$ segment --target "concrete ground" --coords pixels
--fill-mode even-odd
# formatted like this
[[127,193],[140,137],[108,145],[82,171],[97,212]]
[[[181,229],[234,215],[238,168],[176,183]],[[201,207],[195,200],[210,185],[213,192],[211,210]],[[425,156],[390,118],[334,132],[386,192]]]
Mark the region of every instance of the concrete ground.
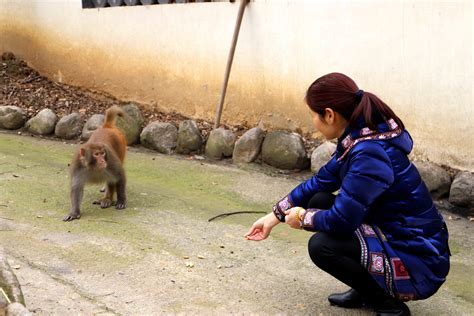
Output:
[[[371,315],[371,310],[345,310],[330,306],[326,298],[330,293],[346,290],[345,286],[313,266],[306,252],[306,242],[310,234],[280,224],[266,241],[248,242],[242,237],[259,214],[239,214],[209,222],[209,218],[221,213],[236,211],[270,211],[271,205],[295,186],[299,180],[268,175],[255,167],[236,167],[229,164],[187,159],[183,156],[166,156],[143,149],[130,148],[127,159],[129,208],[119,211],[112,208],[103,211],[91,202],[99,195],[99,186],[88,187],[83,202],[83,218],[66,224],[61,220],[69,209],[67,165],[77,145],[0,132],[0,242],[10,256],[10,262],[21,284],[28,309],[39,315],[101,315],[105,314],[144,315],[173,313],[192,314],[265,314],[330,315]],[[451,235],[452,268],[445,285],[431,299],[408,303],[414,315],[474,315],[474,223],[445,212]]]

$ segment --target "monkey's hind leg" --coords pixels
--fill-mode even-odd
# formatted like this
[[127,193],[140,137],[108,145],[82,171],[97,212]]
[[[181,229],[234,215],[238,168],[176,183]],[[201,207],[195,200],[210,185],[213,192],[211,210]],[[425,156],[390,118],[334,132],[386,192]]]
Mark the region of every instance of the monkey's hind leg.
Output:
[[113,203],[113,196],[115,192],[115,184],[113,183],[107,183],[106,187],[105,196],[95,204],[100,204],[101,209],[102,208],[106,208],[110,207]]

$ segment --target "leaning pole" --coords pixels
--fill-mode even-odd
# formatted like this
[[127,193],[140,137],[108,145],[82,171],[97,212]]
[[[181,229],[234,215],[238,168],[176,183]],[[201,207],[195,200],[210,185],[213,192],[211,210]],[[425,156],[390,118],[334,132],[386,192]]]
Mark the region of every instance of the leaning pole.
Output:
[[227,88],[234,55],[238,37],[243,16],[246,5],[249,0],[241,0],[241,1],[237,18],[235,25],[231,46],[228,57],[227,62],[225,73],[220,96],[220,99],[216,109],[216,114],[215,119],[214,128],[218,128],[220,124],[220,121]]

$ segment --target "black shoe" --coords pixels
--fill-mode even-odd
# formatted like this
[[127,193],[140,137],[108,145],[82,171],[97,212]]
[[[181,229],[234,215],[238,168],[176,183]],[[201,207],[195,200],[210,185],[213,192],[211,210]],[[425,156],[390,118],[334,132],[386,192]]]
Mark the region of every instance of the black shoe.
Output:
[[396,300],[392,298],[390,298],[381,303],[378,303],[375,307],[375,311],[377,315],[378,316],[409,316],[411,315],[410,311],[408,307],[405,303]]
[[360,294],[353,289],[351,289],[348,291],[343,293],[339,293],[331,294],[328,298],[329,302],[333,305],[346,308],[358,308],[362,307],[366,305],[364,300]]

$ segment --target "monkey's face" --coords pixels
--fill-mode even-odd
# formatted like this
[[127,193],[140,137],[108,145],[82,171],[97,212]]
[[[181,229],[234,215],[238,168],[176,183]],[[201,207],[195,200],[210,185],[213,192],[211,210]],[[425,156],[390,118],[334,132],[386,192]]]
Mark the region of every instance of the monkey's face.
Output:
[[81,160],[87,168],[91,168],[100,171],[105,170],[107,166],[107,155],[104,144],[88,144],[81,148],[80,151]]
[[97,149],[92,151],[92,155],[94,162],[95,160],[95,165],[97,169],[102,170],[106,168],[107,166],[106,157],[106,153],[104,148],[100,149]]

